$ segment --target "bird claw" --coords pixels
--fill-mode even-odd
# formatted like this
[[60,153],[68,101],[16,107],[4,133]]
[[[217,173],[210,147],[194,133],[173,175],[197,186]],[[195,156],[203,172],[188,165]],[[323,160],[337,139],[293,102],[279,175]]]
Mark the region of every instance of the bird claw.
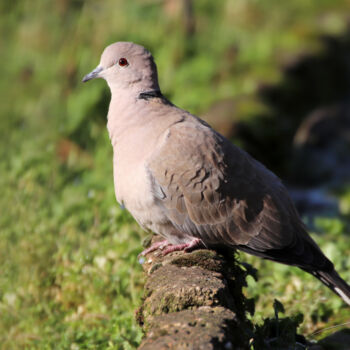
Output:
[[176,251],[180,251],[191,252],[191,251],[196,249],[202,247],[203,245],[200,239],[196,238],[194,238],[188,243],[186,243],[174,245],[170,243],[166,240],[154,243],[148,248],[141,252],[138,256],[138,258],[143,257],[152,252],[158,249],[162,250],[162,255],[164,256],[168,254]]
[[161,241],[153,243],[150,247],[141,252],[138,256],[138,258],[145,256],[150,253],[158,249],[164,250],[163,249],[167,246],[171,244],[166,240],[162,241]]
[[198,248],[202,247],[203,244],[202,243],[200,239],[196,238],[194,238],[188,243],[173,245],[169,244],[167,248],[162,252],[163,257],[164,256],[168,254],[173,252],[178,251],[190,252]]

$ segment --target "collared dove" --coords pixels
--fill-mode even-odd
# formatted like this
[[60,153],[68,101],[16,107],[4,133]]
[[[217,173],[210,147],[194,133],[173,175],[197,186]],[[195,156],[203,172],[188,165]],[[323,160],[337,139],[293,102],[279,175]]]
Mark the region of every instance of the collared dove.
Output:
[[152,55],[144,47],[128,42],[117,42],[106,48],[96,69],[84,77],[83,82],[99,77],[105,79],[111,90],[111,100],[109,108],[107,126],[114,152],[114,182],[117,201],[127,208],[142,228],[163,236],[166,240],[143,251],[144,255],[158,247],[165,248],[164,254],[178,250],[189,251],[200,247],[217,248],[222,247],[236,249],[277,262],[296,266],[312,274],[350,305],[350,286],[339,276],[334,267],[307,232],[285,188],[277,177],[260,163],[225,138],[196,116],[175,106],[162,95],[159,88],[156,67]]

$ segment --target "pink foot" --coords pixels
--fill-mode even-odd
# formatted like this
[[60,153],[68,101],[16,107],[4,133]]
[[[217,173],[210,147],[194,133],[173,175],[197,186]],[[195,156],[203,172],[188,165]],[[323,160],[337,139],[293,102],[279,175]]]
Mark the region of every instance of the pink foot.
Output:
[[152,244],[151,246],[140,253],[139,256],[145,256],[150,253],[158,249],[163,249],[170,244],[167,240],[163,240]]
[[[189,252],[198,248],[203,247],[203,245],[200,239],[196,238],[194,238],[188,243],[181,244],[175,245],[168,244],[167,247],[163,252],[163,256],[175,251],[182,251]],[[163,249],[167,246],[165,246],[161,249]]]

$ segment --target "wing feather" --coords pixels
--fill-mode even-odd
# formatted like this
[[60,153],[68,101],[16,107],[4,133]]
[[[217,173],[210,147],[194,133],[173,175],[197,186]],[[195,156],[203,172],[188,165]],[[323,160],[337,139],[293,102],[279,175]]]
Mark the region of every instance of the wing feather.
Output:
[[[263,255],[268,251],[280,251],[284,249],[292,249],[295,256],[304,256],[307,249],[319,251],[317,246],[307,234],[285,189],[277,177],[243,151],[233,145],[206,125],[201,123],[195,122],[185,122],[176,124],[171,127],[164,142],[147,164],[153,187],[154,196],[171,223],[179,230],[201,239],[205,245],[226,245],[244,247],[257,255]],[[310,258],[302,258],[306,260],[312,259],[312,253]]]

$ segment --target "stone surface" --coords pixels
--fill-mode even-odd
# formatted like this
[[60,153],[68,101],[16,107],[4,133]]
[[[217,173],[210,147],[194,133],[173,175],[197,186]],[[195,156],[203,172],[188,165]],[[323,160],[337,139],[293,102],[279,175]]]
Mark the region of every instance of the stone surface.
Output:
[[[246,300],[242,293],[242,288],[245,284],[246,271],[235,262],[232,256],[225,257],[212,250],[197,250],[191,253],[175,252],[163,257],[160,249],[144,257],[143,267],[147,275],[143,304],[137,312],[136,317],[139,323],[143,328],[145,335],[139,349],[145,350],[150,349],[242,349],[246,348],[252,333],[252,328],[246,317],[246,312],[252,309],[252,303]],[[154,242],[160,238],[152,238]]]
[[213,306],[225,304],[229,304],[231,297],[223,279],[219,273],[206,270],[200,267],[195,266],[191,267],[180,267],[172,265],[159,267],[148,281],[145,288],[147,293],[149,290],[150,294],[145,302],[144,307],[150,315],[158,315],[163,313],[179,311],[195,307],[204,306]]
[[233,344],[237,343],[237,340],[244,342],[246,335],[242,335],[240,330],[238,330],[239,324],[234,313],[223,307],[201,307],[195,310],[184,310],[180,312],[167,314],[150,318],[149,323],[150,330],[147,336],[142,343],[139,349],[145,350],[158,349],[201,349],[205,350],[216,349],[233,349]]

